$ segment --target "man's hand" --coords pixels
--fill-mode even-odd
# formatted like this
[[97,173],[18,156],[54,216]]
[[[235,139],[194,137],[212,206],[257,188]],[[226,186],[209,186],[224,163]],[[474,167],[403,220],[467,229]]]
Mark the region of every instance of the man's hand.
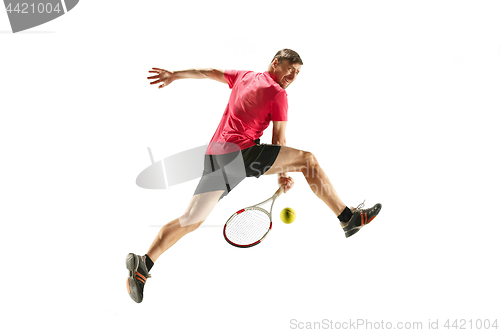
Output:
[[291,189],[293,187],[294,183],[293,178],[288,176],[285,174],[279,174],[278,177],[278,183],[280,186],[284,186],[284,193],[285,193]]
[[158,88],[162,88],[168,85],[174,81],[174,76],[173,72],[157,68],[153,68],[153,70],[148,72],[151,73],[155,73],[159,75],[157,75],[148,77],[148,79],[157,79],[156,81],[152,82],[150,82],[150,84],[154,84],[161,83]]

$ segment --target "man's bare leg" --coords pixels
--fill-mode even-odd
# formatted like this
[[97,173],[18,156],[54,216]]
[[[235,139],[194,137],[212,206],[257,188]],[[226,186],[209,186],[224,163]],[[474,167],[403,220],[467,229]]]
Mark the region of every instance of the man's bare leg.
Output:
[[340,220],[346,238],[350,237],[358,232],[364,226],[371,222],[377,216],[383,206],[379,203],[368,209],[362,209],[363,203],[355,209],[349,209],[342,201],[325,173],[312,153],[299,150],[284,146],[282,146],[279,154],[274,164],[265,174],[276,174],[290,172],[302,172],[314,193],[327,204]]
[[320,166],[314,155],[312,153],[295,149],[287,146],[282,146],[279,154],[273,165],[265,174],[266,175],[290,172],[302,172],[306,179],[311,189],[320,199],[324,201],[333,212],[338,216],[342,213],[346,206],[340,198],[326,174]]
[[126,256],[126,266],[129,271],[129,276],[127,280],[127,290],[131,298],[137,303],[141,303],[143,299],[143,291],[147,278],[150,277],[149,272],[157,258],[172,246],[181,238],[187,234],[197,229],[205,220],[213,209],[224,192],[223,190],[198,194],[193,196],[184,215],[164,225],[151,245],[146,256],[141,256],[131,253]]
[[206,219],[217,203],[220,197],[225,192],[221,190],[222,191],[217,191],[199,194],[193,196],[184,215],[168,223],[162,227],[149,249],[147,254],[152,261],[155,262],[161,254],[167,250],[185,235],[197,229]]

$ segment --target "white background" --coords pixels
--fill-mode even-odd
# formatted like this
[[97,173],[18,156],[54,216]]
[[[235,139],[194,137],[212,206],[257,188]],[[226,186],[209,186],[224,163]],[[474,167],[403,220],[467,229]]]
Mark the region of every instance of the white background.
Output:
[[[498,259],[499,201],[498,123],[500,76],[500,4],[495,1],[115,1],[81,1],[72,11],[50,23],[12,35],[6,12],[0,11],[0,46],[1,230],[3,325],[14,325],[10,332],[90,332],[290,332],[290,320],[309,322],[326,319],[338,322],[361,319],[377,322],[421,321],[426,329],[429,320],[464,319],[499,319]],[[175,70],[198,67],[263,71],[281,47],[297,50],[305,63],[300,74],[289,90],[288,145],[313,152],[347,205],[383,203],[379,217],[355,236],[346,240],[334,214],[311,192],[301,174],[295,174],[295,189],[279,198],[274,208],[275,226],[264,243],[251,249],[232,248],[224,241],[220,227],[203,227],[180,241],[158,260],[147,283],[143,304],[135,304],[126,293],[125,255],[130,252],[145,254],[161,225],[182,214],[196,186],[196,180],[161,191],[137,188],[135,178],[150,162],[147,147],[151,147],[156,160],[207,143],[216,129],[231,90],[217,82],[198,80],[179,81],[160,91],[146,79],[152,66]],[[261,201],[276,190],[275,176],[246,180],[217,206],[205,224],[221,226],[236,209]],[[281,224],[277,215],[283,207],[294,207],[298,217],[292,225]],[[261,140],[270,143],[270,128]]]

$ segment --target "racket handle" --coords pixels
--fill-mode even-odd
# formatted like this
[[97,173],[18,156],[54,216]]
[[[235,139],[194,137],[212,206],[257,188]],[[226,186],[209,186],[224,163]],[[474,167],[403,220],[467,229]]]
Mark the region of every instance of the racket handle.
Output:
[[278,197],[282,194],[284,190],[284,186],[282,186],[275,192],[275,196]]

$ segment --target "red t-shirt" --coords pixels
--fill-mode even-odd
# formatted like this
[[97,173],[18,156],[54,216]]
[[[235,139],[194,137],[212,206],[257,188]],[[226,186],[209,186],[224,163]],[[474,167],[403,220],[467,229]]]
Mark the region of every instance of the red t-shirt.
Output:
[[238,145],[241,150],[248,148],[256,144],[254,141],[262,136],[263,132],[269,125],[270,121],[287,121],[288,104],[286,91],[270,77],[269,72],[259,73],[248,71],[244,71],[226,70],[224,74],[229,86],[232,90],[229,101],[217,130],[211,140],[211,143],[224,143],[229,142]]

